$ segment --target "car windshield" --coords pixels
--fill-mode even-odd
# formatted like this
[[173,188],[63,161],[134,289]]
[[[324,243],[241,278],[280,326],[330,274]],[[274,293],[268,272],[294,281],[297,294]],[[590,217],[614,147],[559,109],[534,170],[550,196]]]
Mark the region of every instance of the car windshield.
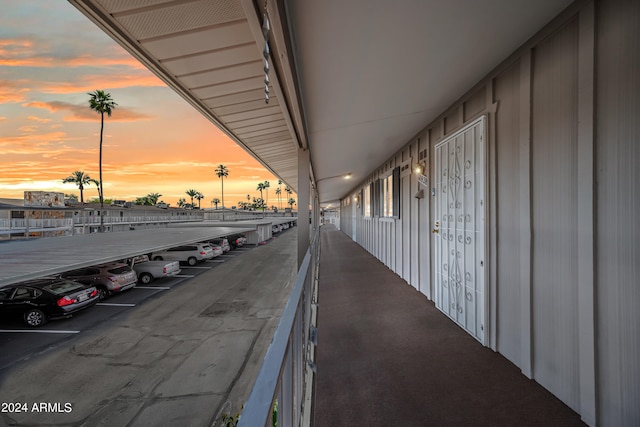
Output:
[[45,286],[42,288],[56,295],[61,295],[78,290],[82,290],[85,286],[81,283],[70,281],[60,281]]
[[122,266],[120,266],[108,269],[109,273],[116,274],[123,274],[128,272],[132,270],[126,265]]

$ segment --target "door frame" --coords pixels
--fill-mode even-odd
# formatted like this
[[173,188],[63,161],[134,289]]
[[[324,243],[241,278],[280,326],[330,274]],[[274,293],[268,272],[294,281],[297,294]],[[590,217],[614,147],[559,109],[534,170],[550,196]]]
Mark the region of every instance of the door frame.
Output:
[[[482,115],[464,125],[438,142],[433,147],[433,173],[432,180],[435,192],[433,214],[429,230],[435,229],[435,221],[439,219],[441,198],[440,193],[435,185],[437,181],[436,176],[440,160],[436,153],[437,148],[449,142],[470,129],[479,125],[480,136],[479,141],[481,145],[480,150],[482,154],[482,164],[479,168],[482,172],[481,199],[483,219],[483,224],[479,229],[482,233],[482,243],[480,247],[483,252],[477,259],[482,262],[482,301],[477,305],[483,309],[481,317],[482,339],[471,333],[454,319],[455,324],[480,342],[484,347],[490,344],[491,320],[490,312],[491,290],[489,279],[490,267],[489,258],[490,254],[489,241],[489,223],[488,194],[489,176],[488,165],[489,161],[488,152],[488,141],[487,128],[489,121],[487,115]],[[434,302],[437,308],[450,318],[449,314],[440,309],[438,305],[442,306],[442,292],[438,279],[439,267],[437,263],[440,252],[436,238],[432,236],[432,246],[433,252],[432,257],[434,269],[432,274],[434,278]]]

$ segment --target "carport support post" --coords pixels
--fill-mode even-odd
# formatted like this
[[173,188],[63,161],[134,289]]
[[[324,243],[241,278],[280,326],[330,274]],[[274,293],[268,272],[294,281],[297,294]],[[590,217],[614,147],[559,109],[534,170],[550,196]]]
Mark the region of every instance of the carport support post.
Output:
[[310,237],[309,208],[310,196],[310,162],[309,151],[304,149],[298,149],[298,189],[297,193],[298,215],[297,225],[298,231],[298,267],[300,267],[310,243],[309,241]]

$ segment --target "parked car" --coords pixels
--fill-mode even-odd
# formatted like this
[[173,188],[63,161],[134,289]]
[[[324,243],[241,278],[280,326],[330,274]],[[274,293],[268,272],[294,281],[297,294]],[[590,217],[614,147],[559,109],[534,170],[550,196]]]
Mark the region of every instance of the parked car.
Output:
[[72,314],[92,306],[99,300],[99,292],[95,286],[91,286],[56,276],[32,280],[10,285],[0,288],[0,314],[21,318],[27,326],[34,327],[42,326],[52,319],[71,317]]
[[160,260],[156,261],[151,261],[147,255],[141,255],[131,259],[126,263],[131,266],[136,273],[139,283],[148,284],[155,279],[174,276],[181,272],[179,261]]
[[194,266],[199,262],[214,258],[214,253],[212,247],[206,243],[196,243],[198,244],[184,245],[168,249],[169,250],[153,253],[152,257],[153,260],[171,260],[185,262],[190,266]]
[[219,256],[223,254],[224,252],[221,246],[210,243],[209,244],[212,249],[214,254],[214,258]]
[[96,286],[100,295],[101,300],[114,293],[121,292],[133,288],[137,282],[137,275],[130,266],[125,263],[119,262],[112,262],[78,269],[62,273],[63,277],[78,281],[86,284]]
[[227,238],[218,238],[210,240],[210,243],[217,245],[221,247],[225,253],[230,251],[230,246],[229,242]]
[[246,240],[243,235],[239,234],[235,234],[233,235],[227,236],[227,239],[232,250],[243,246]]

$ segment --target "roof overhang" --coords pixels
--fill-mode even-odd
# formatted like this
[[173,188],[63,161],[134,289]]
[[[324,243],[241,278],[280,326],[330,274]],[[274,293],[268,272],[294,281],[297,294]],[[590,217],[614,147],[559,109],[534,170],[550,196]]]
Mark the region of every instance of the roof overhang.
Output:
[[[270,100],[267,105],[264,100],[263,40],[262,25],[265,0],[68,0],[204,115],[294,190],[298,187],[297,169],[299,149],[310,149],[311,171],[322,206],[343,198],[538,31],[570,4],[572,0],[463,0],[452,2],[429,0],[393,2],[385,0],[359,1],[328,0],[320,1],[272,0],[268,2],[271,31],[269,35]],[[334,178],[348,173],[354,178],[349,181]]]

